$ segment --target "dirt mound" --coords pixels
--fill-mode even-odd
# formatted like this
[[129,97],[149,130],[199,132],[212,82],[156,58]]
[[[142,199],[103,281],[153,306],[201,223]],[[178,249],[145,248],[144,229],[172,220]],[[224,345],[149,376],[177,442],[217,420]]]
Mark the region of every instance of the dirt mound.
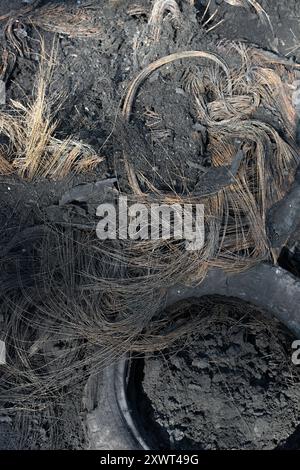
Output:
[[292,435],[296,442],[300,443],[299,425],[300,397],[300,385],[299,374],[291,361],[291,346],[293,339],[290,334],[279,325],[266,319],[256,308],[229,300],[214,300],[210,297],[184,307],[183,311],[203,316],[201,331],[195,332],[188,342],[178,344],[163,354],[145,358],[143,389],[151,405],[155,424],[160,426],[161,437],[164,448],[183,449],[270,449],[288,446]]

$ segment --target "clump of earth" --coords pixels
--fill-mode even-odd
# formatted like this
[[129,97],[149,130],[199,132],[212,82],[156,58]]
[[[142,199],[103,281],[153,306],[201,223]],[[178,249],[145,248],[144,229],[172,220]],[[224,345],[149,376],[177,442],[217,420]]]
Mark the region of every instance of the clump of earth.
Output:
[[182,450],[221,449],[256,449],[299,448],[300,444],[299,416],[300,412],[300,371],[292,362],[292,343],[294,339],[290,333],[278,323],[262,314],[256,307],[232,300],[207,298],[199,301],[195,300],[183,308],[183,314],[199,315],[201,319],[201,329],[191,332],[189,339],[181,340],[168,350],[145,358],[142,384],[143,408],[147,409],[148,433],[152,426],[159,438],[157,443],[161,448]]

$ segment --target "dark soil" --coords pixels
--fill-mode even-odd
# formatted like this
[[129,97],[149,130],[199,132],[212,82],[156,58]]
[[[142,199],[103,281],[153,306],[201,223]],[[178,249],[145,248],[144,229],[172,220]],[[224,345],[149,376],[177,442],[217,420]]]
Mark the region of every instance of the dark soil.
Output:
[[[165,22],[161,40],[154,50],[145,44],[135,45],[146,34],[146,14],[131,15],[132,2],[125,0],[107,2],[97,0],[82,3],[95,4],[95,22],[103,33],[100,38],[79,39],[67,37],[63,34],[58,36],[58,56],[51,91],[62,91],[65,99],[60,115],[59,137],[70,135],[92,145],[105,158],[105,162],[99,167],[98,178],[107,175],[117,175],[120,185],[125,184],[123,180],[124,167],[121,153],[129,142],[132,147],[128,157],[134,160],[135,168],[142,171],[151,183],[160,188],[173,188],[180,192],[193,189],[203,172],[192,165],[199,162],[199,154],[203,154],[203,165],[209,165],[210,156],[205,153],[205,137],[197,127],[197,119],[188,95],[182,90],[182,76],[186,68],[181,65],[163,68],[145,83],[137,98],[132,126],[125,135],[115,128],[116,115],[129,82],[143,66],[158,58],[175,51],[192,49],[213,50],[217,41],[222,38],[230,40],[246,40],[268,49],[286,54],[288,50],[296,46],[300,26],[296,20],[299,8],[297,2],[282,2],[278,0],[263,3],[274,27],[274,32],[261,21],[253,11],[231,6],[222,1],[212,1],[209,11],[202,21],[202,25],[218,7],[218,13],[206,27],[200,27],[205,1],[196,1],[196,9],[191,9],[184,0],[179,2],[185,20],[177,31],[171,22]],[[30,57],[20,57],[7,81],[7,102],[11,98],[23,101],[32,95],[32,86],[38,64],[37,34],[30,26],[26,26],[32,53]],[[17,0],[12,2],[1,2],[0,14],[12,9],[18,9],[23,2]],[[149,13],[150,1],[139,0],[134,4]],[[49,49],[54,35],[43,31]],[[207,30],[221,20],[226,20],[209,34]],[[149,112],[159,114],[159,123],[149,117]],[[66,2],[72,9],[77,2]],[[300,48],[291,55],[296,58]],[[113,130],[112,138],[108,138]]]
[[20,411],[16,413],[12,410],[6,412],[3,410],[0,417],[0,450],[51,450],[56,449],[73,450],[86,449],[86,443],[85,430],[81,418],[81,410],[82,390],[72,390],[72,394],[66,395],[53,407],[47,408],[43,411],[30,412]]
[[[188,341],[178,343],[172,348],[163,353],[145,358],[143,374],[143,392],[148,406],[147,426],[149,431],[151,419],[159,438],[160,448],[181,450],[220,449],[260,449],[291,448],[291,442],[298,449],[300,445],[299,418],[300,379],[299,371],[291,362],[291,346],[293,339],[289,333],[272,319],[268,319],[255,308],[243,303],[213,298],[203,299],[183,308],[183,314],[199,315],[203,319],[200,332],[192,332]],[[141,414],[147,406],[140,407]]]
[[289,57],[296,57],[298,61],[300,54],[299,42],[300,28],[299,20],[300,16],[300,3],[296,0],[263,0],[259,2],[269,16],[272,27],[266,23],[257,21],[257,16],[253,11],[246,14],[244,8],[233,8],[221,1],[214,2],[219,5],[218,17],[214,20],[225,18],[226,21],[217,29],[217,34],[232,40],[241,39],[249,42],[253,42],[263,47]]
[[[107,140],[114,128],[120,104],[129,82],[142,67],[159,57],[181,50],[198,49],[214,51],[216,42],[223,37],[229,40],[246,40],[270,50],[286,54],[288,50],[296,46],[300,26],[296,20],[299,10],[297,2],[263,2],[274,26],[274,33],[250,10],[230,6],[224,2],[211,2],[211,8],[202,21],[203,24],[218,7],[218,13],[206,27],[200,27],[204,2],[196,1],[196,9],[191,9],[184,0],[179,3],[184,20],[180,28],[176,30],[170,21],[165,22],[161,40],[154,49],[140,42],[146,33],[146,17],[142,14],[138,15],[130,14],[132,2],[125,0],[106,2],[98,1],[80,3],[95,3],[95,22],[103,32],[100,39],[77,39],[59,35],[57,65],[51,89],[63,91],[65,102],[60,114],[59,136],[73,135],[91,145],[105,157],[105,163],[101,166],[100,173],[116,174],[122,185],[124,169],[122,159],[126,136],[116,129],[111,139]],[[199,153],[203,154],[203,165],[209,164],[209,155],[204,154],[205,138],[197,127],[197,119],[188,95],[182,90],[182,77],[187,67],[192,64],[186,64],[164,68],[147,81],[138,95],[132,122],[133,138],[127,140],[133,145],[129,157],[133,159],[136,169],[142,171],[152,184],[161,188],[174,188],[179,192],[193,189],[202,173],[192,165],[199,161]],[[7,84],[7,97],[25,101],[32,93],[32,85],[37,67],[35,51],[37,37],[35,31],[27,25],[28,36],[33,38],[30,44],[33,52],[30,58],[19,58]],[[150,2],[146,0],[139,0],[134,4],[149,12]],[[43,32],[49,48],[52,43],[53,34]],[[155,119],[147,118],[149,112],[159,114],[159,122],[154,123]],[[221,20],[226,20],[209,34],[205,32]],[[297,59],[298,50],[290,56]],[[133,144],[138,134],[138,146]],[[70,9],[76,2],[69,1]],[[280,20],[283,29],[277,29]],[[11,9],[15,2],[8,2]]]

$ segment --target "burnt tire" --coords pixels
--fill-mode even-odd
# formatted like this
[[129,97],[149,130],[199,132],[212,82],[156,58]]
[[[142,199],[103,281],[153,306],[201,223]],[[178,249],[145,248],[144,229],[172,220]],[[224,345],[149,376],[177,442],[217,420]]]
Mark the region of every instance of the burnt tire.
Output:
[[[286,326],[296,337],[300,338],[300,281],[282,268],[265,264],[260,264],[242,273],[232,275],[219,270],[211,270],[201,285],[194,287],[176,286],[169,290],[166,297],[166,307],[181,300],[209,295],[218,295],[236,298],[249,302],[274,316]],[[90,378],[86,386],[84,396],[84,403],[86,410],[85,425],[89,442],[89,449],[108,450],[128,450],[149,449],[145,437],[140,434],[136,426],[127,400],[128,370],[128,361],[125,359],[107,368],[96,376]]]
[[108,367],[98,374],[90,377],[85,387],[83,403],[86,410],[84,422],[90,450],[135,450],[148,448],[143,440],[134,424],[126,397],[128,360],[124,359],[111,366]]

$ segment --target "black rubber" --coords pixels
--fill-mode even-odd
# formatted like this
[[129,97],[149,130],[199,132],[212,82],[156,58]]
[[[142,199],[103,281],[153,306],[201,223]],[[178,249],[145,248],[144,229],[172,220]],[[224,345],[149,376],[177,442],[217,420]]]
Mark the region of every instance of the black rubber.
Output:
[[180,300],[192,297],[200,297],[206,295],[220,295],[237,298],[251,303],[267,311],[279,320],[292,332],[300,339],[300,280],[282,268],[268,264],[262,263],[244,272],[237,274],[229,274],[219,269],[211,270],[203,282],[198,287],[190,287],[178,286],[170,289],[167,296],[167,305],[170,305]]
[[84,421],[84,425],[89,443],[89,450],[135,450],[148,449],[148,447],[139,433],[132,418],[126,395],[127,385],[127,376],[128,360],[124,359],[113,365],[107,368],[96,376],[91,377],[87,383],[84,392],[83,404],[86,410]]

